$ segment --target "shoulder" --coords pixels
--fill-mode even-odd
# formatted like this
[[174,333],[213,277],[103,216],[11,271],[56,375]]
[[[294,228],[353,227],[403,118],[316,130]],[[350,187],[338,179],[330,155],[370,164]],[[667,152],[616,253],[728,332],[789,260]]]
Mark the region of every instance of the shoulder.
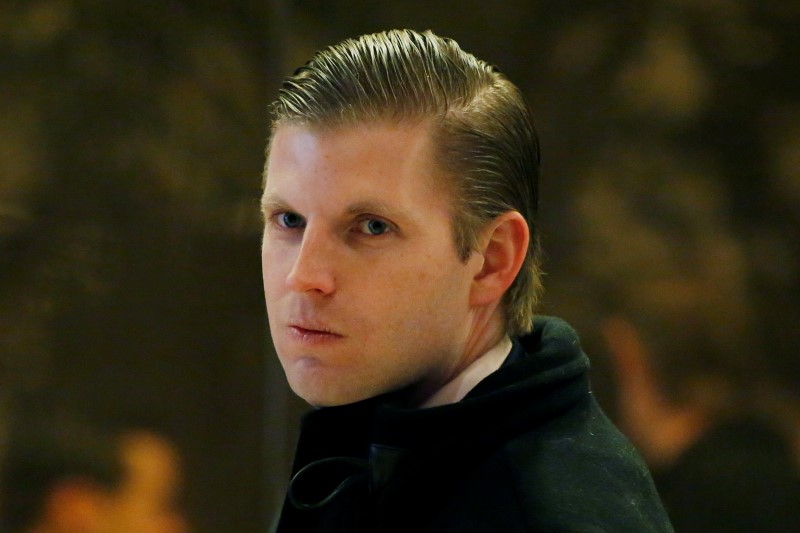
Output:
[[524,434],[509,442],[502,451],[516,498],[527,523],[547,530],[560,531],[668,532],[672,531],[649,472],[641,457],[627,440],[611,423],[597,405],[592,396],[587,395],[584,401],[535,430]]

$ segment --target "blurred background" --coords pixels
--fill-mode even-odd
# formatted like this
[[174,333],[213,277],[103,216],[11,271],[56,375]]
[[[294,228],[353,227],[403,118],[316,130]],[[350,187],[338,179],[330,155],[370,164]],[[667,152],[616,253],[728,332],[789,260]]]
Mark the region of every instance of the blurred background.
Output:
[[[594,363],[594,388],[603,406],[638,443],[656,471],[664,471],[717,420],[756,419],[780,444],[764,452],[767,462],[779,455],[795,468],[800,449],[800,357],[800,63],[800,3],[788,0],[455,1],[273,0],[208,1],[4,0],[0,9],[0,429],[19,399],[47,391],[82,411],[145,410],[169,426],[184,464],[186,514],[194,532],[263,532],[282,498],[298,416],[305,409],[289,392],[269,341],[261,287],[259,198],[269,104],[283,78],[320,48],[351,36],[396,27],[428,29],[456,39],[464,49],[500,67],[527,95],[537,117],[543,155],[541,215],[547,289],[543,312],[561,315],[576,326]],[[642,419],[655,426],[667,428],[658,436],[640,428]],[[672,427],[683,428],[679,444],[667,445]],[[741,440],[762,429],[742,429]],[[653,383],[651,390],[637,390],[636,383]]]

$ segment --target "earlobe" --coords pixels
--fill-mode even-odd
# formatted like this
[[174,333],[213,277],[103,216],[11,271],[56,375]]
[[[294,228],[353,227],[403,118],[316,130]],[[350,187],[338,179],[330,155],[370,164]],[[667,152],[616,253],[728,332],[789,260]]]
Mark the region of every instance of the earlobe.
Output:
[[477,306],[486,305],[500,301],[503,295],[513,282],[522,266],[527,253],[530,236],[527,222],[519,212],[511,211],[500,215],[487,225],[481,236],[479,250],[483,258],[483,263],[479,272],[474,276],[471,294],[471,304]]

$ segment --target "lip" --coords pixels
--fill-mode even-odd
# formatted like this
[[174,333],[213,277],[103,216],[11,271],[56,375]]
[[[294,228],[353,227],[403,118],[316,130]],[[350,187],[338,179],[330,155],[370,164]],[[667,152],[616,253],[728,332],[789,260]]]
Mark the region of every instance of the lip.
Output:
[[329,329],[327,327],[315,324],[289,324],[288,329],[292,338],[297,341],[308,344],[316,344],[336,341],[343,338],[343,335]]

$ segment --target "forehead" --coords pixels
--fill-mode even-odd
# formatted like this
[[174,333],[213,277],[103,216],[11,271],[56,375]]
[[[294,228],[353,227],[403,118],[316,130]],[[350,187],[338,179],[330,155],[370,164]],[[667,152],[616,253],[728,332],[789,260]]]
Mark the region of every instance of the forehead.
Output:
[[446,182],[437,161],[431,125],[424,123],[385,123],[381,122],[330,127],[289,123],[278,126],[273,133],[265,173],[265,197],[274,194],[282,194],[285,189],[301,187],[314,187],[308,193],[326,192],[332,201],[342,196],[348,196],[350,201],[360,194],[376,194],[391,199],[402,200],[406,194],[440,192]]

